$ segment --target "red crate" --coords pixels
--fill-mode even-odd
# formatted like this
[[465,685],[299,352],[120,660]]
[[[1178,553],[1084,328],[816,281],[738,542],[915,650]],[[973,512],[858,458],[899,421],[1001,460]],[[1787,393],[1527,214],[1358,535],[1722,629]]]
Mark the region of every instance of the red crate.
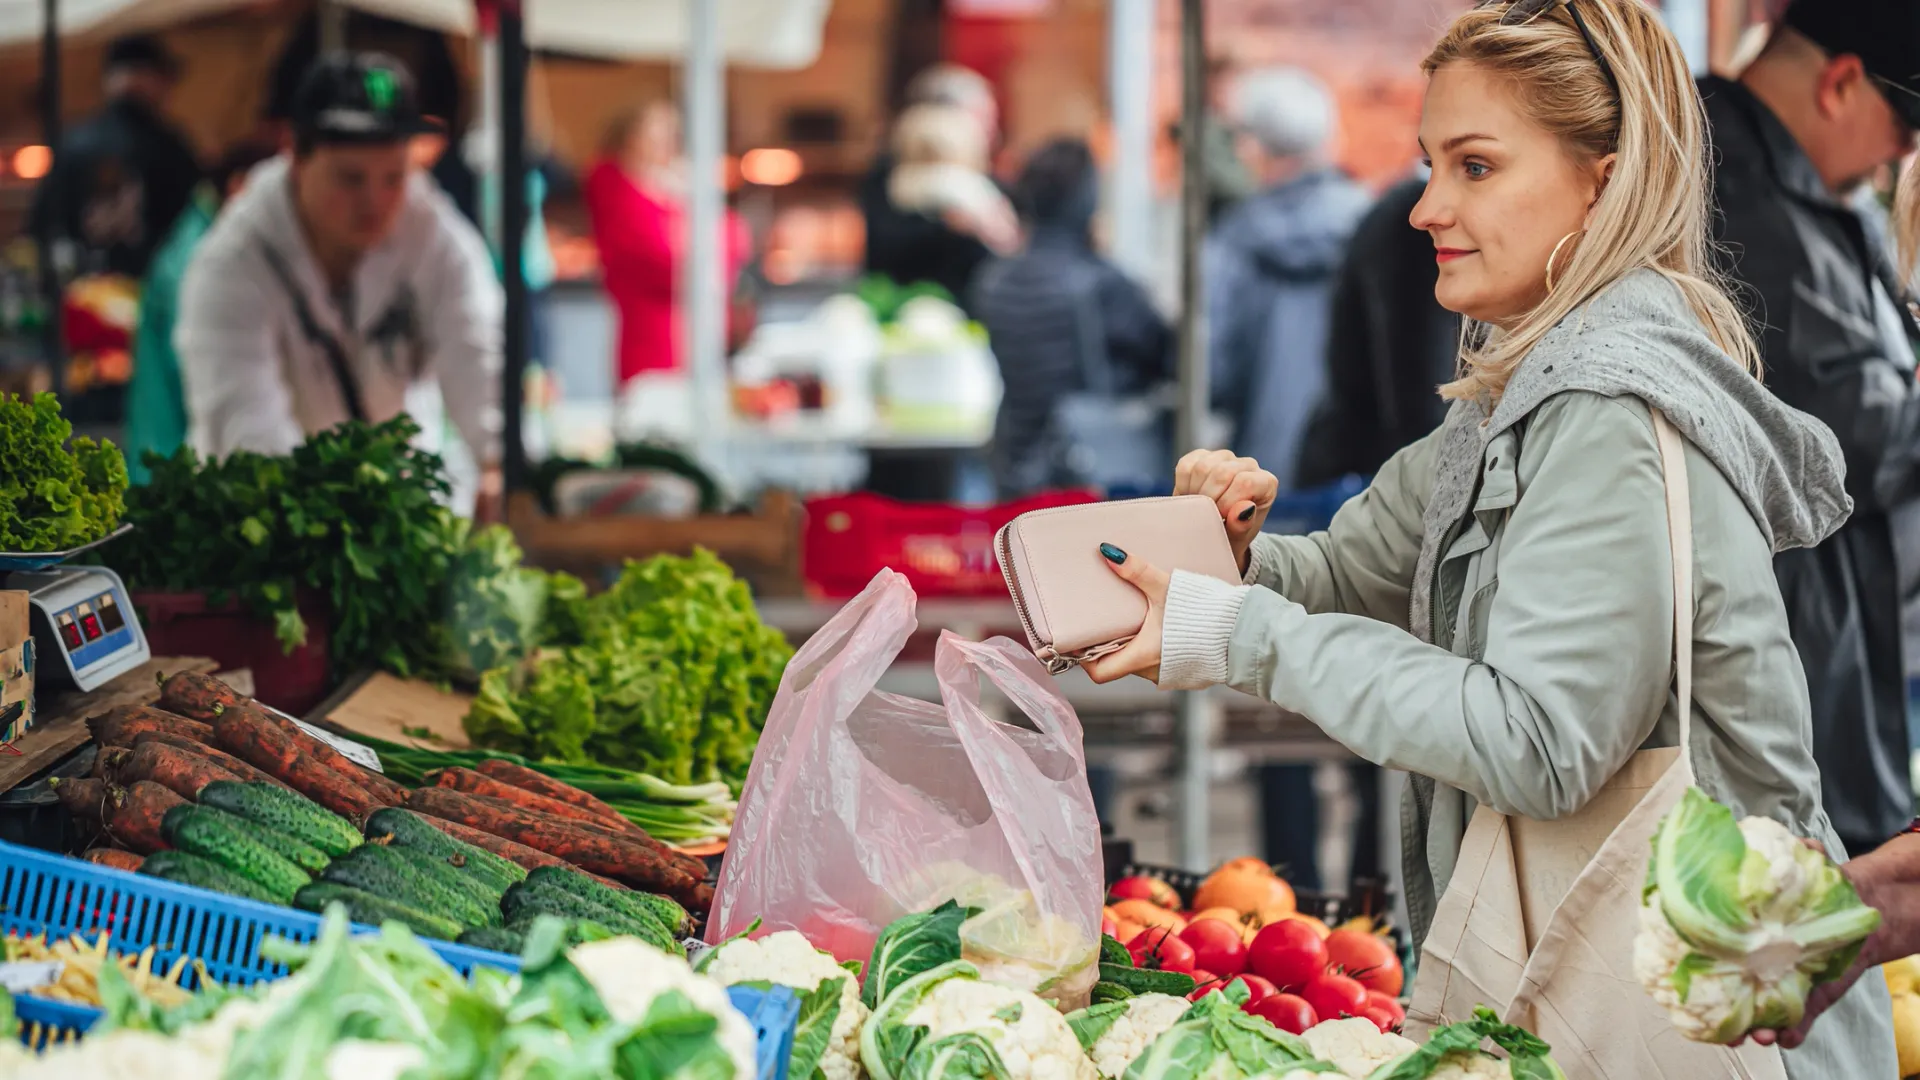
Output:
[[1062,491],[986,507],[965,507],[945,504],[907,503],[864,492],[809,500],[802,549],[802,573],[811,592],[835,599],[856,596],[881,568],[890,568],[904,575],[920,596],[970,597],[1003,595],[1006,587],[992,547],[996,532],[1018,515],[1035,510],[1101,501],[1092,491]]

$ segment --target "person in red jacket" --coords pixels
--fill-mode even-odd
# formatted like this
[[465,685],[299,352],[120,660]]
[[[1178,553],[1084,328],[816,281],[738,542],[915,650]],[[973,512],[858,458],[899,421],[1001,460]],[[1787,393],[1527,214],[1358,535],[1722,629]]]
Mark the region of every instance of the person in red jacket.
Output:
[[[640,373],[681,371],[682,322],[676,302],[680,261],[687,236],[683,210],[687,181],[680,155],[680,125],[673,105],[655,101],[623,117],[609,131],[600,159],[587,176],[584,193],[601,262],[604,285],[618,313],[617,382],[622,386]],[[746,259],[751,240],[739,216],[726,213],[726,279],[731,290]]]

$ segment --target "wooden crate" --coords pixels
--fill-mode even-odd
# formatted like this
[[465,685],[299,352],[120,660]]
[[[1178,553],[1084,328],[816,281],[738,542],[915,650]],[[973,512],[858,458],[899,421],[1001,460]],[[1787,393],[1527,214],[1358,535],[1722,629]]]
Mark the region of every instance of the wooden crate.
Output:
[[708,515],[677,519],[624,516],[559,518],[547,513],[532,493],[516,492],[508,500],[507,522],[532,565],[573,573],[591,582],[628,561],[658,554],[689,555],[697,546],[712,551],[751,584],[758,596],[793,596],[802,594],[799,553],[803,507],[790,493],[775,491],[764,495],[752,514]]

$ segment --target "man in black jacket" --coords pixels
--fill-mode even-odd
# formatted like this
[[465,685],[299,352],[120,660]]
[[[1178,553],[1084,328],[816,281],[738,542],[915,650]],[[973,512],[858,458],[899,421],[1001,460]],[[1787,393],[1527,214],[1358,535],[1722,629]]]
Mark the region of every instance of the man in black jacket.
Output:
[[107,103],[101,113],[69,130],[58,149],[52,170],[37,186],[30,214],[32,232],[78,245],[80,273],[109,272],[139,278],[201,180],[201,171],[192,148],[161,111],[179,75],[178,62],[155,37],[139,36],[116,40],[107,49],[104,68]]
[[1821,767],[1826,808],[1849,851],[1870,851],[1913,818],[1895,523],[1920,500],[1920,391],[1915,382],[1915,347],[1920,331],[1905,303],[1912,268],[1896,270],[1873,230],[1847,202],[1879,169],[1911,152],[1920,118],[1920,4],[1912,0],[1796,0],[1761,56],[1734,82],[1710,78],[1701,83],[1718,160],[1715,176],[1718,234],[1758,323],[1767,383],[1784,401],[1825,421],[1841,440],[1855,512],[1841,531],[1817,548],[1778,555],[1776,569],[1796,645],[1807,673],[1813,706],[1815,755]]
[[1397,451],[1435,430],[1450,404],[1439,396],[1438,387],[1454,378],[1459,352],[1460,316],[1441,307],[1434,294],[1438,274],[1431,236],[1410,226],[1409,216],[1426,189],[1425,171],[1390,188],[1360,222],[1355,231],[1334,290],[1326,353],[1327,389],[1306,430],[1300,450],[1295,483],[1305,489],[1334,483],[1349,475],[1370,476]]

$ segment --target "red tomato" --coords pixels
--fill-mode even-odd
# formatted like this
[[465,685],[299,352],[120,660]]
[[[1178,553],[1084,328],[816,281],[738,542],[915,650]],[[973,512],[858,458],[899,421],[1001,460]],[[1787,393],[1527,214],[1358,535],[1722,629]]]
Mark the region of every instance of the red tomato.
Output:
[[1187,1000],[1196,1002],[1209,994],[1223,989],[1226,985],[1225,981],[1207,971],[1201,970],[1193,973],[1196,983],[1196,988],[1187,996]]
[[1255,937],[1249,950],[1248,967],[1281,990],[1295,990],[1326,971],[1328,960],[1326,944],[1312,928],[1299,920],[1285,919],[1264,926]]
[[1278,1028],[1296,1035],[1303,1034],[1319,1022],[1319,1015],[1309,1002],[1293,994],[1278,993],[1246,1007],[1246,1011],[1271,1023]]
[[1194,950],[1196,965],[1225,977],[1237,976],[1245,970],[1248,950],[1237,927],[1217,920],[1207,919],[1190,923],[1179,937]]
[[1277,988],[1268,980],[1257,975],[1249,974],[1244,974],[1233,980],[1241,983],[1247,987],[1249,992],[1249,998],[1242,1006],[1246,1008],[1278,993]]
[[1389,1033],[1397,1030],[1401,1021],[1392,1012],[1370,1004],[1361,1011],[1360,1016],[1372,1022],[1383,1033]]
[[1402,967],[1389,942],[1377,935],[1359,930],[1337,930],[1326,939],[1330,966],[1354,978],[1369,989],[1378,990],[1390,995],[1398,995],[1403,988],[1404,978]]
[[1166,928],[1150,928],[1134,938],[1127,948],[1137,968],[1189,973],[1195,970],[1195,957],[1193,948]]
[[1369,1010],[1377,1009],[1386,1011],[1392,1015],[1396,1026],[1405,1020],[1405,1014],[1397,999],[1380,991],[1374,990],[1368,990],[1367,997]]
[[1328,971],[1307,984],[1302,995],[1321,1017],[1331,1020],[1346,1017],[1359,1017],[1368,1005],[1366,988],[1350,977]]

